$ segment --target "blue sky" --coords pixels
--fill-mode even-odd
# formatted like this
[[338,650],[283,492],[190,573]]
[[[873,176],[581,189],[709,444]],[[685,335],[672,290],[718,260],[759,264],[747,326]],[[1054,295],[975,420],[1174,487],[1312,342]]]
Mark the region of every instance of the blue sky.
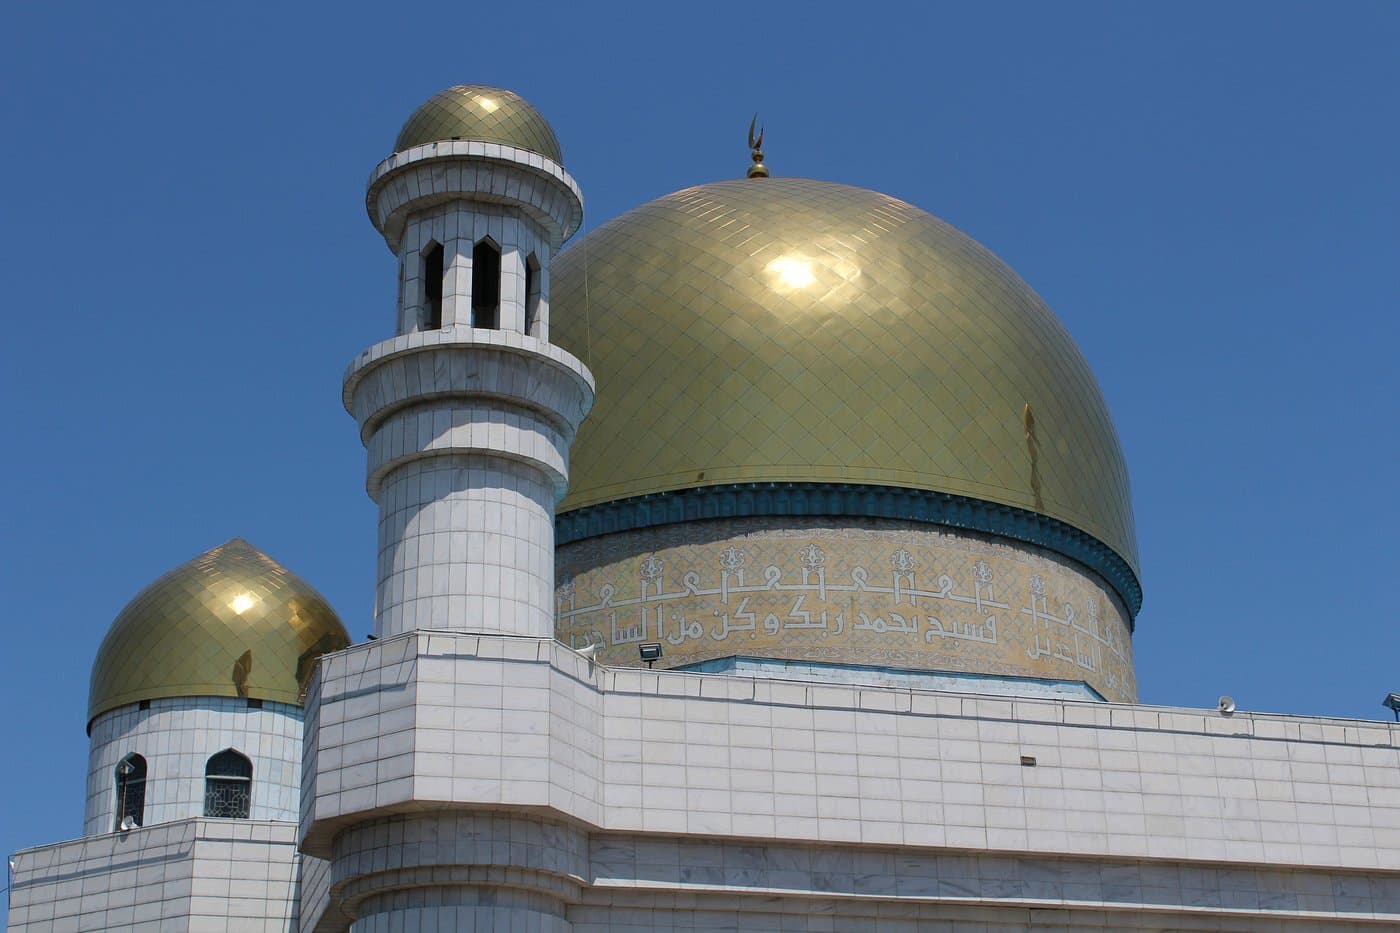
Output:
[[166,569],[239,534],[319,587],[359,638],[370,629],[376,515],[363,490],[363,450],[339,399],[341,371],[353,354],[391,333],[395,267],[364,214],[363,182],[415,105],[450,83],[484,82],[518,90],[551,119],[586,198],[588,228],[675,188],[743,173],[748,117],[761,111],[771,170],[877,188],[937,214],[983,242],[1019,271],[1065,321],[1094,368],[1119,428],[1133,481],[1146,599],[1134,640],[1143,702],[1204,707],[1230,692],[1244,709],[1380,718],[1383,694],[1400,688],[1395,613],[1400,305],[1400,4],[1376,3],[744,4],[413,5],[11,4],[0,28],[1,301],[0,381],[7,417],[0,478],[10,493],[0,545],[0,581],[8,617],[0,660],[0,701],[12,763],[0,781],[9,810],[0,828],[3,851],[80,834],[86,765],[85,704],[89,664],[109,622],[131,596]]

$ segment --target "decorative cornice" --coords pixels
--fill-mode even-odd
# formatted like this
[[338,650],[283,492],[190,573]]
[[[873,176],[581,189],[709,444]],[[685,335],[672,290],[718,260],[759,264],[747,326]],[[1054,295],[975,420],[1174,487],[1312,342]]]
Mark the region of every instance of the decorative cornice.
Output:
[[703,487],[639,496],[576,509],[556,516],[556,546],[600,535],[695,520],[729,518],[792,516],[796,517],[843,516],[918,521],[995,535],[1036,545],[1081,564],[1103,577],[1128,608],[1130,628],[1142,606],[1142,585],[1128,563],[1112,549],[1094,537],[1064,522],[1026,510],[941,492],[871,485],[818,483],[747,483]]

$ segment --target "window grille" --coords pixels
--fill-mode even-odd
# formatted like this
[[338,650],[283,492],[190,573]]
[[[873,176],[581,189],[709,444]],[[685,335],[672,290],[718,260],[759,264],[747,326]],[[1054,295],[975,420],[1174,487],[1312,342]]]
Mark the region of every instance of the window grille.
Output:
[[250,814],[252,769],[249,759],[235,751],[228,749],[211,757],[207,763],[204,811],[205,817],[248,819]]
[[145,789],[147,767],[145,759],[137,753],[125,756],[116,767],[116,799],[117,803],[114,824],[114,829],[119,831],[143,825]]

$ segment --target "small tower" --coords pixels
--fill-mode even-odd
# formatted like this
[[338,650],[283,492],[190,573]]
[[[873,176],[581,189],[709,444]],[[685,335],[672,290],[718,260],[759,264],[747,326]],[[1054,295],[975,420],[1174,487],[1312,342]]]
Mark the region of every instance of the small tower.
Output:
[[568,447],[594,399],[592,376],[580,361],[549,342],[549,275],[551,259],[581,224],[582,200],[551,128],[534,108],[512,92],[481,86],[456,86],[431,97],[404,124],[391,155],[371,173],[366,200],[369,215],[400,264],[395,336],[366,350],[350,366],[344,381],[343,402],[357,420],[368,453],[367,491],[380,507],[375,630],[381,638],[420,628],[553,637],[554,507],[567,488]]
[[351,641],[339,619],[323,597],[299,577],[242,539],[235,538],[162,575],[133,598],[112,623],[93,664],[89,701],[90,756],[84,835],[92,836],[202,817],[294,822],[298,818],[303,724],[303,693],[319,655],[344,649]]

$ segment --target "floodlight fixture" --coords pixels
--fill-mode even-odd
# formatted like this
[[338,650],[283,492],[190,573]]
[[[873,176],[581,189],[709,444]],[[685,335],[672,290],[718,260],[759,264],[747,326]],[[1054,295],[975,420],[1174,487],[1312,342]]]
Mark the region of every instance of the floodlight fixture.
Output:
[[654,663],[662,657],[662,645],[659,643],[643,643],[638,646],[640,659],[646,663],[649,669],[653,668]]
[[1400,722],[1400,693],[1389,693],[1382,704],[1393,712],[1397,722]]
[[1219,698],[1218,703],[1218,710],[1221,715],[1228,716],[1232,715],[1236,710],[1236,703],[1232,696],[1224,695]]

